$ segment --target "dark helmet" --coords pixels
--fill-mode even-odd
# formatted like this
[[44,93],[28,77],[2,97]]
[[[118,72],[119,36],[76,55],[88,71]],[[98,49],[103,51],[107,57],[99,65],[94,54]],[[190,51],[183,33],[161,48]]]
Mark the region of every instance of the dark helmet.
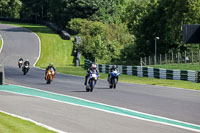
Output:
[[115,69],[117,68],[116,65],[113,65],[112,68]]

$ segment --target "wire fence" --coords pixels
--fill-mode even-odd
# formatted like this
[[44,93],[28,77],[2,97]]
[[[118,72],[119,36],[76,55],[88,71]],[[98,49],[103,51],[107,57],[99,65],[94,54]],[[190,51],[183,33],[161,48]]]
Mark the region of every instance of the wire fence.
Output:
[[173,64],[178,63],[176,64],[183,63],[190,63],[194,64],[195,63],[199,63],[200,66],[200,49],[199,51],[181,52],[176,53],[172,52],[170,53],[160,54],[155,57],[155,54],[154,56],[142,57],[140,58],[140,62],[141,66],[152,65],[158,65],[169,64]]

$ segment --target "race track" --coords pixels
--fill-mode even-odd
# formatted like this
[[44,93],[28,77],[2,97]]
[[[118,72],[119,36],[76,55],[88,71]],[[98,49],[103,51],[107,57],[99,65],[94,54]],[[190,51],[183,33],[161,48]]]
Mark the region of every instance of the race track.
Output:
[[[38,68],[34,68],[33,65],[36,61],[39,55],[39,42],[37,36],[33,33],[23,28],[7,25],[0,24],[0,34],[2,35],[4,42],[3,48],[0,54],[0,64],[4,64],[5,71],[6,83],[20,85],[24,86],[61,94],[78,97],[84,99],[115,106],[164,117],[177,120],[200,125],[200,91],[155,86],[124,83],[119,83],[116,90],[108,88],[108,83],[104,80],[99,80],[96,87],[92,93],[85,92],[84,77],[75,76],[60,74],[57,73],[55,79],[51,85],[47,85],[44,79],[44,70]],[[123,133],[121,132],[131,133],[135,132],[142,133],[184,133],[193,132],[193,131],[152,122],[140,120],[124,116],[122,116],[101,111],[63,103],[29,96],[24,96],[0,91],[0,110],[26,117],[64,131],[71,133]],[[29,73],[24,76],[18,67],[17,62],[20,57],[30,60],[32,66]]]

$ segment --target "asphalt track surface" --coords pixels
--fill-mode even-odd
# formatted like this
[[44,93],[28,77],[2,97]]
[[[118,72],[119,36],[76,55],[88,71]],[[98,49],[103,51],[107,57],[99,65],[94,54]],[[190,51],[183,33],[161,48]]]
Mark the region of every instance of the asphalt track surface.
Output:
[[[0,33],[2,36],[4,41],[4,45],[0,55],[0,64],[4,64],[5,71],[6,83],[21,85],[47,91],[78,97],[89,100],[115,106],[121,107],[164,117],[200,125],[200,91],[155,86],[124,83],[119,83],[116,89],[108,89],[108,83],[104,80],[99,80],[96,87],[92,93],[85,92],[84,78],[82,77],[60,74],[57,73],[55,79],[51,85],[47,85],[44,79],[44,71],[41,69],[31,67],[30,72],[24,76],[21,70],[17,66],[17,62],[20,57],[27,58],[30,60],[32,67],[39,54],[39,42],[37,36],[31,32],[25,29],[13,26],[5,25],[0,24]],[[151,122],[130,118],[95,110],[57,102],[33,97],[25,96],[4,92],[0,92],[0,110],[26,117],[55,128],[61,130],[71,133],[119,133],[123,132],[130,133],[136,132],[145,133],[183,133],[194,132],[187,130],[178,128]]]

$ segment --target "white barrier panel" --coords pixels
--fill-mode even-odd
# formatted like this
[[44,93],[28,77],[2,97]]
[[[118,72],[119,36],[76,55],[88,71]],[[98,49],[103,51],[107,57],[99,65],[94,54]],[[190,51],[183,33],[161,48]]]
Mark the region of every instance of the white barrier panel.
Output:
[[160,77],[160,79],[166,79],[166,69],[159,69]]
[[109,69],[110,71],[110,67],[111,69],[113,65],[109,65]]
[[128,75],[132,75],[132,66],[127,66],[127,73]]
[[123,70],[122,69],[122,65],[118,65],[118,69],[121,74],[122,74]]
[[142,68],[143,67],[137,66],[137,74],[139,77],[143,77],[143,72]]
[[99,64],[96,64],[98,71],[99,69]]
[[102,64],[102,73],[103,73],[107,72],[105,70],[105,64]]
[[173,70],[173,79],[176,80],[180,80],[181,78],[181,71],[179,70]]
[[188,75],[187,80],[192,82],[196,82],[196,71],[194,71],[188,70],[187,73],[188,71],[187,77]]
[[148,77],[150,77],[154,78],[154,69],[152,67],[148,67]]

